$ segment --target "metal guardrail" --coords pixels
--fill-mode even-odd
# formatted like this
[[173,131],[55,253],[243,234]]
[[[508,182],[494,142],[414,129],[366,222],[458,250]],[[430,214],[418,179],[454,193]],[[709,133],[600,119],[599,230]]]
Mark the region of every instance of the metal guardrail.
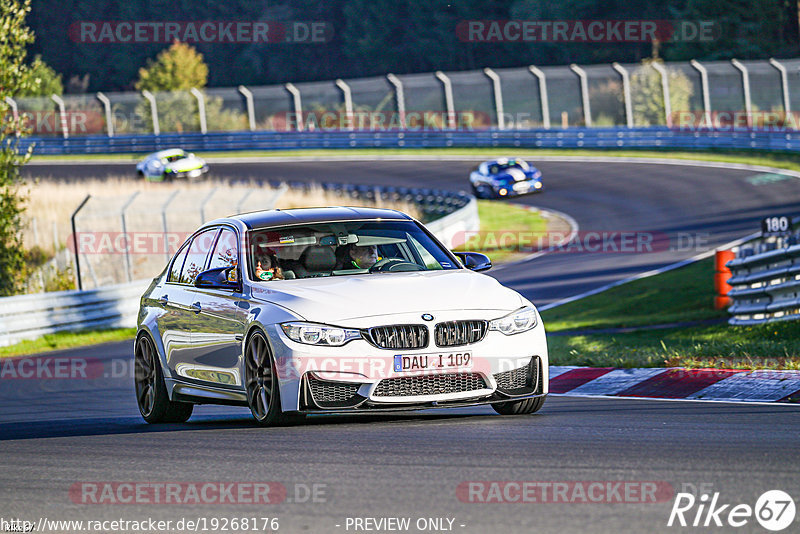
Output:
[[727,281],[731,288],[728,294],[732,303],[728,310],[731,315],[729,325],[752,325],[779,321],[800,319],[800,246],[795,238],[784,241],[785,246],[777,248],[778,243],[760,243],[754,247],[740,248],[736,258],[726,263],[733,276]]
[[[140,298],[150,282],[149,279],[84,291],[75,290],[0,298],[0,346],[5,346],[27,339],[33,339],[49,333],[99,328],[135,327]],[[366,186],[326,183],[321,186],[327,190],[334,190],[353,198],[370,198],[378,203],[382,200],[408,200],[418,205],[428,221],[427,226],[445,245],[452,248],[457,245],[460,232],[478,230],[480,223],[477,210],[477,201],[470,195],[437,190]],[[286,184],[290,187],[309,188],[313,184],[299,182]]]
[[788,151],[800,151],[800,132],[741,129],[688,131],[663,127],[633,128],[615,127],[611,128],[586,128],[511,130],[466,130],[420,131],[413,130],[372,132],[364,131],[292,132],[244,132],[120,135],[112,137],[101,135],[66,138],[41,137],[20,138],[19,151],[25,151],[33,143],[35,154],[46,155],[131,153],[143,153],[175,147],[196,151],[326,149],[371,148],[486,148],[497,147],[520,148],[681,149],[696,150],[721,149]]

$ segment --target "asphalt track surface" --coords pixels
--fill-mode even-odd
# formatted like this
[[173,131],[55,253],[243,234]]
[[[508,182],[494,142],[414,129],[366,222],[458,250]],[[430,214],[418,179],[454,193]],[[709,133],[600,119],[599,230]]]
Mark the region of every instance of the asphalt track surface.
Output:
[[[61,352],[55,357],[95,359],[103,371],[90,379],[0,380],[0,451],[0,516],[27,519],[165,519],[229,517],[279,517],[282,532],[388,532],[348,528],[347,518],[411,517],[411,533],[418,518],[452,518],[454,532],[667,532],[679,529],[667,526],[675,492],[695,488],[718,493],[720,503],[753,505],[764,490],[781,489],[800,498],[800,468],[797,461],[800,413],[795,406],[592,398],[551,397],[536,416],[499,417],[488,407],[389,415],[311,417],[301,426],[265,429],[252,426],[247,409],[201,406],[187,424],[150,426],[141,423],[133,399],[129,342]],[[572,214],[583,231],[639,231],[668,236],[669,245],[654,253],[550,254],[490,272],[541,305],[689,257],[752,232],[762,216],[796,212],[800,206],[800,184],[793,178],[756,186],[748,179],[758,172],[669,165],[542,162],[547,191],[517,201]],[[300,162],[214,164],[215,175],[244,178],[302,179],[463,189],[471,162],[404,161]],[[82,481],[137,482],[276,481],[288,488],[288,500],[272,505],[224,504],[75,504],[68,493],[71,486]],[[656,481],[670,484],[670,498],[658,503],[478,503],[461,501],[456,490],[465,481]],[[100,176],[120,173],[121,167],[35,165],[27,170],[41,176]],[[675,246],[678,233],[703,237],[702,249]],[[324,495],[315,502],[302,502],[303,487],[324,484]],[[752,518],[740,531],[765,531]]]

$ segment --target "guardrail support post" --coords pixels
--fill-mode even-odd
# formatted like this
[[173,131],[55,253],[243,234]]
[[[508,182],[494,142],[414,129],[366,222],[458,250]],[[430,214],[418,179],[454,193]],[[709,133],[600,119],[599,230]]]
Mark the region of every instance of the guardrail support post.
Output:
[[752,112],[750,88],[749,77],[749,73],[747,67],[735,58],[730,60],[734,67],[741,72],[741,76],[745,109],[746,117],[746,121],[748,128],[751,128],[753,124],[752,119]]
[[590,127],[592,126],[592,122],[588,88],[588,78],[586,72],[576,64],[571,64],[570,69],[575,72],[579,79],[581,91],[582,103],[585,126]]
[[342,91],[345,109],[345,115],[347,123],[346,130],[354,130],[354,115],[351,89],[348,84],[341,79],[337,79],[335,82],[336,86]]
[[191,88],[190,91],[193,96],[197,99],[198,107],[198,113],[200,125],[200,130],[202,134],[207,134],[207,119],[206,112],[205,99],[203,93],[196,88]]
[[256,127],[254,106],[253,95],[249,89],[243,85],[239,85],[238,88],[239,93],[245,98],[247,112],[249,131],[255,131]]
[[549,104],[546,81],[546,77],[544,72],[535,66],[529,66],[529,70],[538,80],[542,116],[543,120],[543,127],[546,129],[550,129],[551,125],[550,123]]
[[664,101],[665,121],[667,127],[672,127],[672,115],[669,84],[669,75],[664,65],[657,61],[653,61],[651,64],[654,69],[661,75],[662,95]]
[[109,137],[113,137],[114,135],[113,116],[110,101],[108,97],[102,92],[97,92],[96,95],[97,99],[103,104],[106,119],[107,135]]
[[787,69],[779,62],[773,58],[769,58],[769,62],[780,74],[781,82],[782,98],[785,113],[790,113],[790,96],[788,82]]
[[404,90],[403,83],[396,75],[389,73],[387,76],[387,80],[394,86],[397,111],[399,116],[399,121],[400,129],[406,129],[406,114]]
[[634,128],[632,107],[632,103],[630,83],[629,72],[620,64],[615,61],[612,65],[613,69],[620,74],[622,81],[623,96],[626,120],[627,128]]
[[436,71],[435,76],[441,82],[443,87],[446,111],[448,118],[448,128],[452,130],[456,129],[456,120],[452,87],[452,84],[448,76],[443,71]]
[[490,68],[485,68],[484,73],[489,77],[492,82],[495,107],[497,118],[497,125],[498,129],[502,130],[506,129],[504,111],[504,105],[503,100],[501,80],[495,71]]
[[154,95],[148,90],[143,90],[142,93],[143,97],[148,101],[150,107],[152,123],[154,135],[160,135],[160,131],[156,100]]
[[51,98],[57,105],[59,109],[60,125],[61,125],[62,135],[64,139],[68,139],[69,137],[68,119],[66,115],[65,104],[62,98],[58,95],[52,94]]
[[701,82],[701,88],[703,104],[705,125],[710,129],[712,125],[711,113],[710,98],[708,79],[707,71],[701,63],[693,59],[692,59],[690,63],[693,68],[700,74]]
[[161,212],[163,233],[164,237],[165,258],[168,262],[170,258],[169,241],[168,236],[167,213],[167,209],[169,205],[174,199],[179,194],[180,190],[176,190],[170,195],[162,206]]
[[300,92],[293,83],[286,83],[285,87],[290,94],[292,95],[294,108],[297,121],[296,124],[296,131],[304,131],[303,120],[302,101]]
[[9,106],[12,112],[12,117],[14,122],[14,126],[15,134],[18,137],[20,134],[20,129],[18,108],[17,104],[15,100],[9,96],[5,96],[4,100]]
[[[78,237],[76,229],[76,223],[75,218],[92,196],[88,193],[84,199],[73,212],[70,219],[71,221],[72,234],[75,258],[76,276],[78,290],[83,290],[80,266]],[[56,237],[56,250],[58,247],[58,242]],[[55,222],[54,227],[55,229]]]
[[139,194],[141,192],[137,191],[130,196],[121,209],[121,221],[122,231],[125,241],[125,253],[126,275],[128,282],[132,281],[132,269],[130,255],[131,241],[127,233],[126,218],[126,210]]

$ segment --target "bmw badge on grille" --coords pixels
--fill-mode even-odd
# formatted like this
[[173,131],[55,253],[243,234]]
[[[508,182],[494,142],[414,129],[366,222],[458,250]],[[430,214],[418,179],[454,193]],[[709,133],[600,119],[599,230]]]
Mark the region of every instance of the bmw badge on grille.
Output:
[[426,313],[427,314],[422,314],[421,318],[426,321],[432,321],[434,318],[434,316],[430,314]]

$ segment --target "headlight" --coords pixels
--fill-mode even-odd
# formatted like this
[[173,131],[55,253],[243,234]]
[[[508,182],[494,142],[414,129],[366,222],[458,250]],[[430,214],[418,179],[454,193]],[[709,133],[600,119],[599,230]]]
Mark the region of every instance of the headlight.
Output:
[[296,322],[281,324],[283,331],[291,340],[305,344],[321,346],[341,346],[354,339],[360,339],[361,337],[359,330],[353,329],[347,329],[336,327],[312,323]]
[[490,321],[489,326],[489,330],[495,330],[507,335],[516,334],[530,330],[536,326],[538,322],[536,310],[532,307],[526,306],[504,317]]

